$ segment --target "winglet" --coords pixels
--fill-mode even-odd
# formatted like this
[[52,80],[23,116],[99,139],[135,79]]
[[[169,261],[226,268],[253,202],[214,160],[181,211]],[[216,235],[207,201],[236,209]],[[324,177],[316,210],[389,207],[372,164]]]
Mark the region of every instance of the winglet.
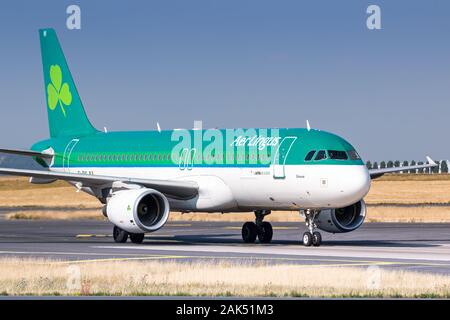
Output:
[[306,122],[307,130],[310,131],[311,129],[310,125],[309,120],[306,120]]
[[426,158],[429,164],[436,166],[438,164],[428,156],[426,156]]

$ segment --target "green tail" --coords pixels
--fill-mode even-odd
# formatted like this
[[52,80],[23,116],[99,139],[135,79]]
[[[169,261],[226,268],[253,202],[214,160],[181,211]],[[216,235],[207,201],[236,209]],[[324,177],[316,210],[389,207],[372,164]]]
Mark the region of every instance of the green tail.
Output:
[[97,132],[90,122],[87,117],[77,90],[54,29],[43,29],[39,30],[45,85],[49,127],[51,137],[76,137],[88,135]]

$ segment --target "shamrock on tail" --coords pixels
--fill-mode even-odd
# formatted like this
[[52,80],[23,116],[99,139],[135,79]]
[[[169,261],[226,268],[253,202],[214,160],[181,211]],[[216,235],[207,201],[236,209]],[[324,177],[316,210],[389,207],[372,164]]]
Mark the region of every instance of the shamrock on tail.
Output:
[[63,113],[64,117],[66,117],[66,112],[63,105],[68,106],[72,103],[72,95],[70,91],[69,86],[66,82],[62,84],[62,73],[61,69],[59,65],[50,65],[50,75],[51,83],[49,83],[47,87],[48,105],[51,110],[55,109],[58,103],[60,106]]

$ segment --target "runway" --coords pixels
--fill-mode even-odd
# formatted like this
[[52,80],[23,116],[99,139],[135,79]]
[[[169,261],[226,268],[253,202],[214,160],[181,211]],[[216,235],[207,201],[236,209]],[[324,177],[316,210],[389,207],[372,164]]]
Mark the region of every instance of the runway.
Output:
[[0,219],[0,257],[35,257],[53,259],[70,263],[83,263],[94,260],[99,261],[109,260],[114,261],[139,260],[180,261],[184,262],[222,259],[244,263],[278,263],[320,267],[335,266],[350,266],[365,267],[374,265],[384,268],[437,273],[450,275],[450,224],[402,224],[368,223],[354,232],[334,235],[323,232],[323,243],[321,247],[303,247],[300,243],[301,236],[305,230],[304,224],[295,223],[274,223],[274,237],[271,244],[243,244],[240,234],[241,223],[221,222],[170,222],[162,229],[155,233],[147,235],[144,243],[139,246],[131,243],[115,244],[111,236],[112,228],[111,223],[100,221],[48,221],[8,220]]

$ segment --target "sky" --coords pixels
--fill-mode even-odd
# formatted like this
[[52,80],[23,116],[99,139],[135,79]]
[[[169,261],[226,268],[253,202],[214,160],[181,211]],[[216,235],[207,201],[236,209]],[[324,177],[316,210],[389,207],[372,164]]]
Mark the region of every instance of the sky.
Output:
[[[307,119],[313,128],[337,133],[354,145],[365,160],[423,160],[426,154],[436,159],[450,159],[450,147],[447,143],[448,120],[450,115],[450,1],[377,1],[347,0],[275,1],[257,0],[65,1],[19,1],[1,1],[0,8],[0,147],[28,148],[36,141],[49,137],[38,32],[39,28],[51,27],[56,30],[87,113],[93,124],[100,129],[107,127],[109,131],[128,130],[155,130],[158,121],[163,129],[192,127],[194,120],[203,120],[203,128],[270,127],[304,127]],[[66,26],[66,7],[76,3],[81,9],[81,30],[68,30]],[[381,8],[381,30],[368,30],[366,9],[372,3]]]

